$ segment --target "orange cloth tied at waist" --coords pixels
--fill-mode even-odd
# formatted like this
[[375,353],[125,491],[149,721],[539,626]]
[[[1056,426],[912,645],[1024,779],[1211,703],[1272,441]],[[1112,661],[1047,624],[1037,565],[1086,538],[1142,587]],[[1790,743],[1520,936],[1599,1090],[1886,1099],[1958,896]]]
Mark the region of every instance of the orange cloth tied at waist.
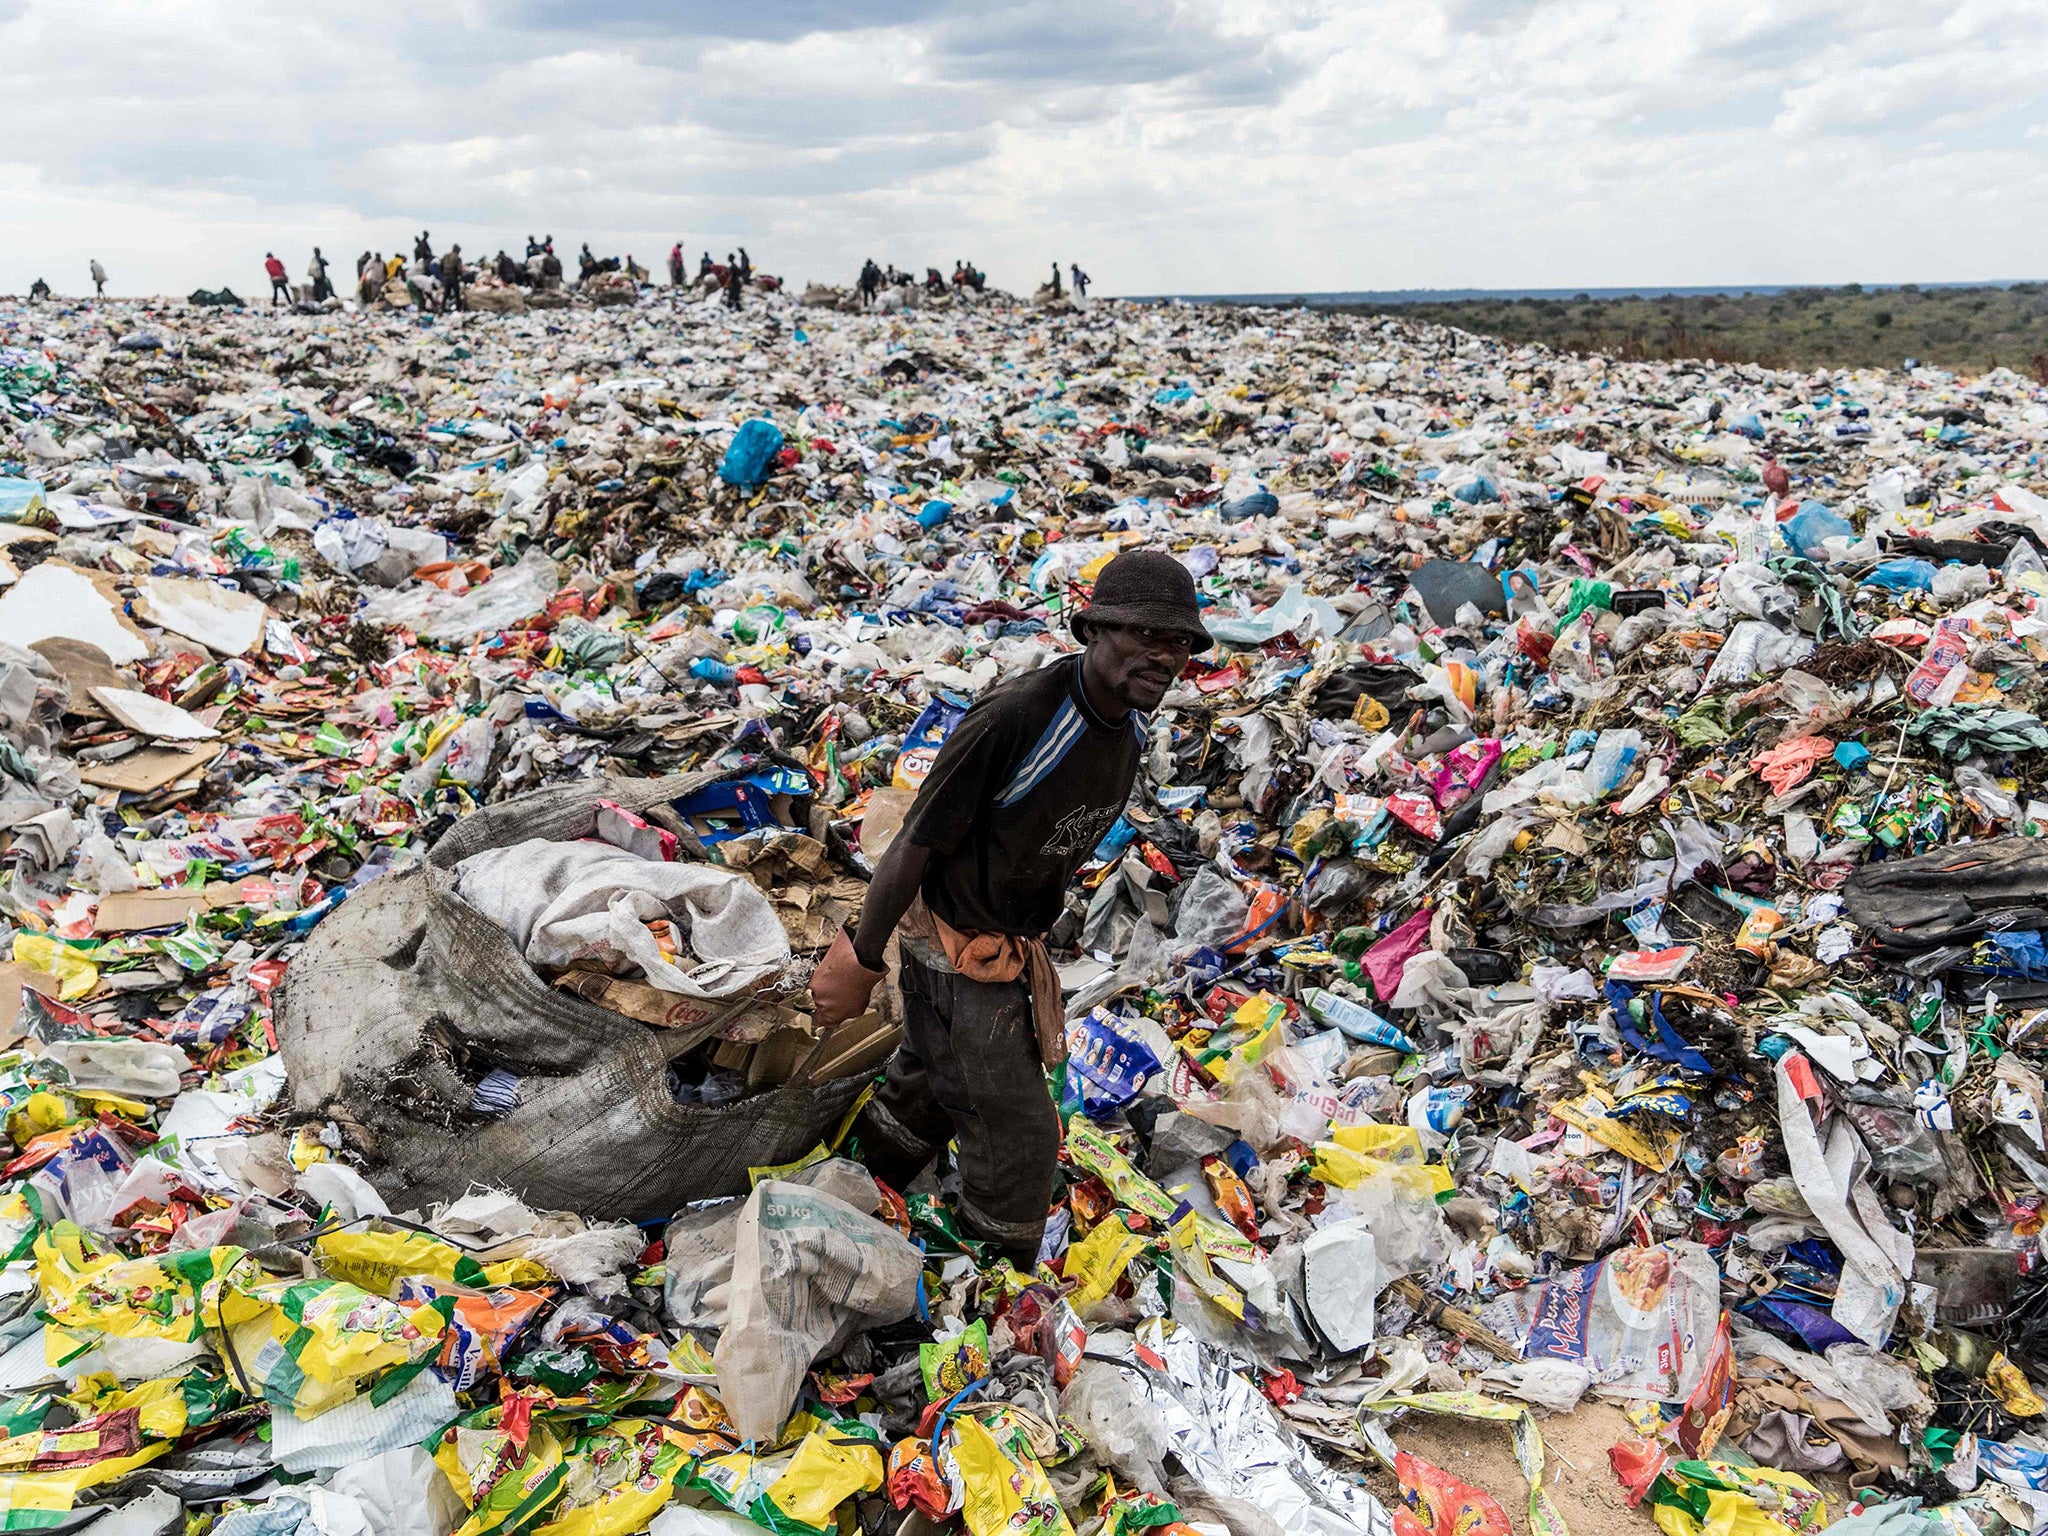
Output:
[[1002,985],[1025,977],[1032,1004],[1034,1029],[1044,1065],[1049,1069],[1060,1065],[1067,1056],[1064,1012],[1059,978],[1043,938],[961,931],[933,914],[920,894],[904,917],[901,930],[911,938],[937,944],[957,973],[979,982]]

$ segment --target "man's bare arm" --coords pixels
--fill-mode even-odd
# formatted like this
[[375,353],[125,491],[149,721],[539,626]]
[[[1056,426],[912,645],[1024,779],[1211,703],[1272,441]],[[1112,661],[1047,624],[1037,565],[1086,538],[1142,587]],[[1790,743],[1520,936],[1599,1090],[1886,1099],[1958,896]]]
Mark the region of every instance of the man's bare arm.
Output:
[[870,972],[883,969],[883,952],[890,936],[917,895],[929,865],[931,850],[900,835],[883,855],[869,886],[853,942],[855,958]]

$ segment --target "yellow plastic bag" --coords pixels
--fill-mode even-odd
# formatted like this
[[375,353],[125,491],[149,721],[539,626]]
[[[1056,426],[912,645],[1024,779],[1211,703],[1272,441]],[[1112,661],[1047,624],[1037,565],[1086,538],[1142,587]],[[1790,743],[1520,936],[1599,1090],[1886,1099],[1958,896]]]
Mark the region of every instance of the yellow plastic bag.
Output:
[[967,1414],[953,1420],[953,1450],[964,1488],[963,1519],[973,1536],[1073,1536],[1072,1528],[1041,1466],[1028,1450],[1016,1446],[1013,1456],[977,1418]]
[[533,1536],[629,1536],[644,1529],[672,1496],[676,1479],[689,1458],[673,1436],[658,1424],[642,1420],[613,1422],[581,1438],[566,1460],[561,1500],[550,1519],[534,1531]]
[[35,1241],[38,1277],[48,1318],[56,1325],[46,1343],[56,1365],[73,1353],[60,1331],[194,1342],[219,1321],[229,1273],[244,1255],[241,1249],[225,1248],[168,1253],[150,1259],[128,1260],[103,1250],[72,1222],[59,1222]]
[[181,1376],[150,1379],[124,1389],[113,1372],[100,1372],[81,1377],[62,1400],[74,1406],[82,1419],[129,1409],[138,1409],[137,1421],[142,1435],[149,1440],[176,1441],[190,1431],[205,1426],[240,1399],[236,1390],[216,1365],[196,1366]]
[[322,1278],[265,1284],[231,1292],[224,1303],[231,1345],[231,1370],[250,1392],[307,1419],[360,1395],[371,1379],[400,1366],[420,1365],[437,1352],[446,1321],[437,1304],[410,1306],[390,1301],[343,1281]]
[[1083,1239],[1069,1248],[1065,1264],[1065,1277],[1079,1286],[1069,1299],[1078,1314],[1112,1295],[1132,1261],[1147,1249],[1147,1240],[1131,1232],[1113,1213],[1097,1224]]
[[805,1436],[788,1468],[764,1494],[785,1517],[819,1532],[835,1527],[835,1511],[847,1498],[881,1488],[884,1477],[884,1462],[876,1445],[821,1426]]
[[1355,1188],[1379,1177],[1391,1179],[1397,1187],[1416,1198],[1434,1201],[1440,1195],[1454,1191],[1455,1183],[1447,1169],[1441,1164],[1409,1164],[1397,1163],[1351,1149],[1333,1140],[1314,1143],[1313,1175],[1328,1185],[1346,1189]]
[[18,931],[13,938],[12,959],[36,970],[52,974],[59,980],[59,999],[69,1003],[87,995],[96,987],[99,975],[98,968],[84,952],[52,937]]
[[501,1427],[502,1408],[495,1406],[475,1412],[447,1428],[431,1454],[470,1515],[451,1536],[487,1536],[529,1528],[562,1494],[568,1477],[563,1443],[544,1422],[532,1422],[522,1451]]
[[35,1208],[20,1189],[0,1194],[0,1264],[12,1263],[31,1254],[42,1227]]
[[1422,1166],[1426,1161],[1426,1153],[1419,1132],[1410,1126],[1368,1123],[1336,1127],[1330,1134],[1330,1140],[1346,1150],[1400,1166]]
[[317,1241],[316,1250],[324,1273],[385,1298],[394,1297],[399,1279],[413,1277],[482,1289],[498,1286],[547,1284],[550,1272],[535,1261],[518,1258],[483,1264],[448,1242],[423,1233],[402,1232],[345,1231],[327,1234]]

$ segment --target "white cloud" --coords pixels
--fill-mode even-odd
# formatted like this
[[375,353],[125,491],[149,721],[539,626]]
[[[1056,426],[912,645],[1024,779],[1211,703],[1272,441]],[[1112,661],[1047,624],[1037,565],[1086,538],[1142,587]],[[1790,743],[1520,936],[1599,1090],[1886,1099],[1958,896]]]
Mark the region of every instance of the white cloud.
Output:
[[265,248],[300,266],[312,242],[345,262],[366,246],[390,251],[422,226],[476,254],[542,232],[654,263],[675,237],[720,255],[744,240],[760,265],[796,278],[847,276],[867,254],[914,267],[971,255],[1005,286],[1028,286],[1053,258],[1081,260],[1112,293],[2023,277],[2005,253],[2041,249],[2048,227],[2048,160],[2032,107],[2048,86],[2048,13],[2029,0],[1714,0],[1674,7],[1615,0],[980,0],[742,5],[694,0],[472,0],[426,8],[375,0],[320,11],[268,0],[0,0],[0,50],[14,87],[0,101],[0,291],[22,291],[37,274],[72,292],[97,254],[121,291],[178,291],[225,282],[258,289]]

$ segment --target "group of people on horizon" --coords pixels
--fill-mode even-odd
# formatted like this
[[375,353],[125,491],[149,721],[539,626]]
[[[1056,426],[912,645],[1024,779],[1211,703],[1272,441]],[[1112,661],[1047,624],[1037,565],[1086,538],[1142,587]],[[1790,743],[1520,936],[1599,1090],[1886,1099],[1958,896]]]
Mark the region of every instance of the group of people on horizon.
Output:
[[[551,234],[538,239],[529,233],[522,263],[502,249],[472,272],[456,244],[437,255],[426,230],[414,240],[411,258],[364,250],[355,266],[357,296],[364,305],[373,305],[392,283],[401,282],[415,307],[433,313],[466,310],[465,289],[478,277],[543,291],[563,288],[564,271]],[[755,267],[744,245],[717,264],[706,249],[692,278],[681,240],[667,253],[670,285],[716,287],[728,309],[741,309],[745,289],[756,281]],[[861,307],[873,307],[884,289],[913,286],[913,274],[865,259],[857,281]],[[579,251],[579,283],[620,271],[640,285],[652,276],[630,256],[597,258],[586,240]],[[949,281],[938,267],[926,267],[925,290],[986,292],[987,274],[966,258],[957,259]],[[330,264],[316,245],[306,270],[308,297],[317,305],[337,296],[329,275]],[[264,265],[271,287],[271,307],[299,302],[282,259],[266,251]],[[1084,301],[1091,278],[1075,263],[1068,264],[1073,296]],[[95,297],[103,297],[108,276],[99,259],[89,262]],[[29,291],[32,302],[53,298],[51,286],[39,276]],[[1049,287],[1054,298],[1065,295],[1060,264],[1053,261]],[[761,279],[769,289],[780,285],[776,278]]]

